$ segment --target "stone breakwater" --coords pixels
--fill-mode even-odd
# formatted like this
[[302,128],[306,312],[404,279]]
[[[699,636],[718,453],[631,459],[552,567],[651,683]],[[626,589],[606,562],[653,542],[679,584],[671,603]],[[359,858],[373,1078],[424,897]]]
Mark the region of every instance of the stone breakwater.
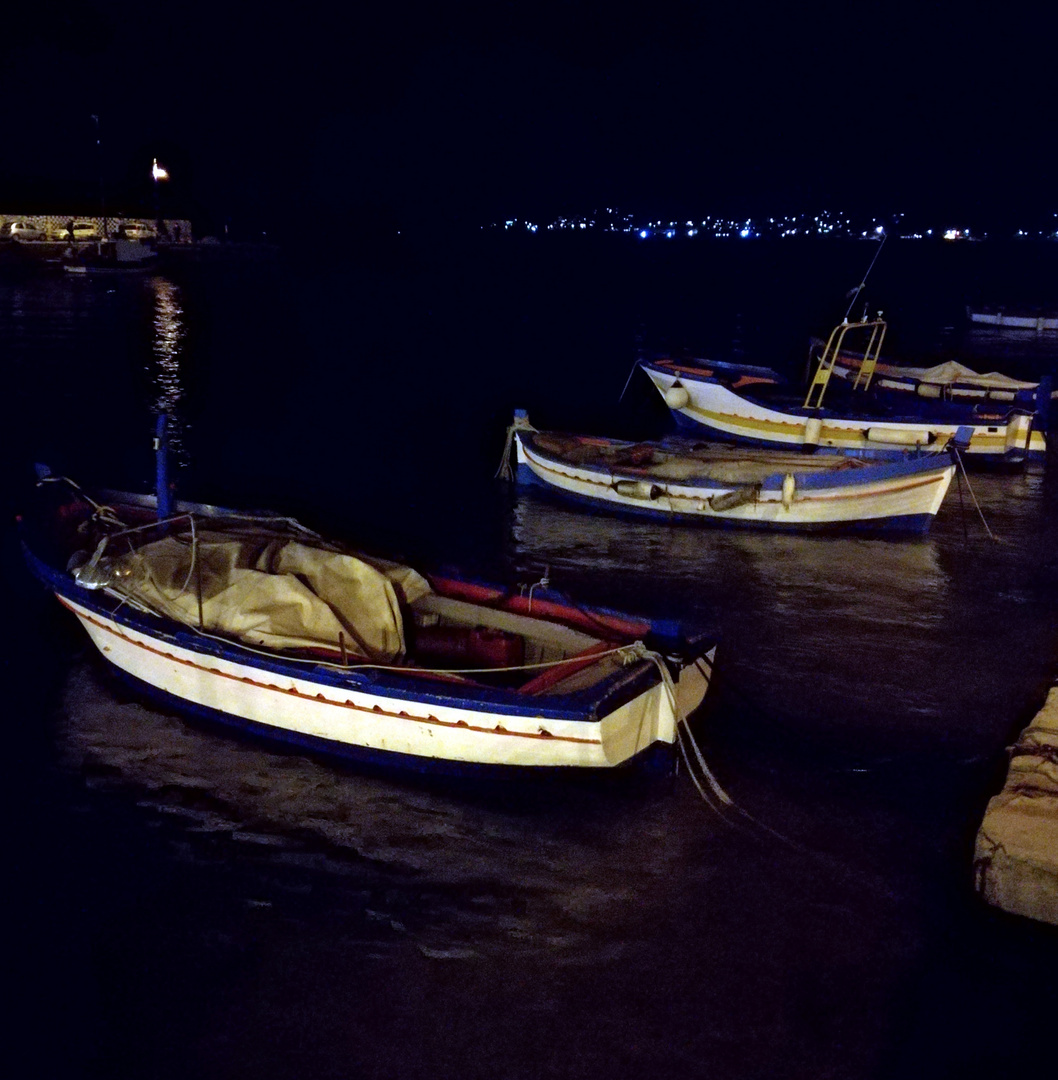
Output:
[[1009,751],[1010,763],[1003,790],[990,800],[975,842],[975,887],[987,902],[1011,912],[1058,925],[1058,686],[1051,689],[1045,704]]

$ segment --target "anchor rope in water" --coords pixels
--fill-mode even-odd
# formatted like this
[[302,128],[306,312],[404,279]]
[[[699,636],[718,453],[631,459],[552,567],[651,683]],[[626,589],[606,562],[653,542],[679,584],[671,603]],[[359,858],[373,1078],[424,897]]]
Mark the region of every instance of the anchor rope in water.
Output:
[[990,539],[994,542],[1000,542],[1000,540],[992,531],[989,526],[971,485],[965,467],[962,457],[957,448],[953,448],[952,451],[963,479],[964,479],[972,501],[984,528]]
[[[637,643],[643,657],[653,661],[658,668],[662,683],[669,698],[676,721],[675,729],[680,753],[698,793],[710,809],[728,825],[733,828],[750,826],[769,835],[794,851],[830,863],[830,858],[803,845],[751,814],[736,803],[720,784],[707,762],[701,748],[691,732],[687,717],[683,716],[677,705],[674,681],[662,656]],[[695,774],[695,764],[701,777]],[[694,756],[688,753],[688,744]]]
[[494,479],[501,479],[508,482],[513,480],[513,471],[511,467],[510,460],[516,426],[515,423],[507,426],[504,446],[499,465],[494,475]]

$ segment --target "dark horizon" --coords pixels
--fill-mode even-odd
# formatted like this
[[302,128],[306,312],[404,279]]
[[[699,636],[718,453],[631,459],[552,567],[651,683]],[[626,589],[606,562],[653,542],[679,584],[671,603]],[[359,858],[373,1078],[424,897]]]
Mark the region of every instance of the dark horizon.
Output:
[[103,5],[47,0],[42,10],[16,12],[2,40],[4,93],[23,138],[7,133],[0,202],[25,207],[97,203],[101,168],[110,206],[151,207],[150,161],[162,160],[173,176],[161,193],[172,211],[220,226],[280,231],[291,216],[326,220],[370,213],[411,227],[437,221],[477,225],[506,216],[543,217],[613,204],[650,217],[806,212],[833,206],[856,213],[941,215],[1011,220],[1055,210],[1048,143],[1055,79],[1043,34],[1027,12],[1006,12],[998,25],[908,4],[859,6],[854,13],[829,4],[785,12],[753,2],[719,14],[683,2],[632,15],[580,2],[564,5],[465,4],[453,9],[334,15],[303,6],[281,20],[248,21],[239,11],[193,4],[176,11],[145,10],[125,0]]

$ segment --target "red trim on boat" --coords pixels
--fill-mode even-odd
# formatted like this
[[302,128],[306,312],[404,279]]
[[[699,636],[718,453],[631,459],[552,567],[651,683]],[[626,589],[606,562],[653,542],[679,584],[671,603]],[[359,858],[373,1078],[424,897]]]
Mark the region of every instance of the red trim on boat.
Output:
[[77,608],[60,594],[56,594],[58,601],[79,618],[88,622],[130,644],[168,660],[216,676],[277,693],[352,710],[369,715],[383,716],[452,729],[463,729],[479,733],[513,736],[528,739],[555,740],[578,744],[601,745],[602,740],[554,734],[541,728],[538,732],[510,731],[499,722],[493,728],[470,724],[466,721],[443,721],[432,715],[422,716],[410,714],[403,710],[396,712],[386,710],[377,704],[371,707],[362,706],[348,700],[340,701],[325,697],[322,693],[308,694],[291,687],[286,688],[230,673],[182,658],[137,640]]

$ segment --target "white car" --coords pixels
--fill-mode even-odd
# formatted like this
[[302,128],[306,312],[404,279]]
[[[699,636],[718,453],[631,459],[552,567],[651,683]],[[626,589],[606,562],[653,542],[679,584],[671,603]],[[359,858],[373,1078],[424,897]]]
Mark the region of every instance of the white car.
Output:
[[9,227],[8,232],[12,239],[19,240],[26,240],[35,241],[44,239],[45,235],[45,230],[38,226],[28,222],[22,221],[15,221]]
[[78,241],[87,240],[96,240],[102,238],[99,229],[93,222],[74,220],[63,227],[58,235],[58,239],[65,240],[73,239]]
[[131,240],[138,240],[153,239],[156,235],[154,227],[140,222],[126,222],[121,228],[121,232],[124,238]]

